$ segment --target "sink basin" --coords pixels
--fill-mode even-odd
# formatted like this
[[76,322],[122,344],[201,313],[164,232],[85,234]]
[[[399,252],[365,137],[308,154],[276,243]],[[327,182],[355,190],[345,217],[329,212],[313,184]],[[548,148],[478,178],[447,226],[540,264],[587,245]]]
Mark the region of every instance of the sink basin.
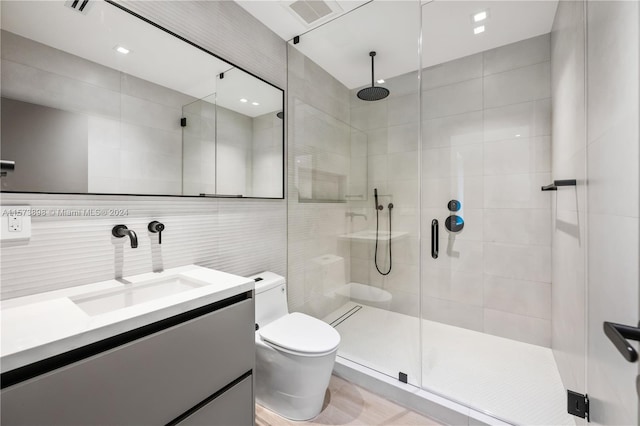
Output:
[[134,283],[124,284],[122,288],[105,290],[70,299],[86,313],[93,316],[109,312],[158,299],[202,287],[207,285],[207,283],[199,281],[180,275],[175,275],[155,280],[151,280]]

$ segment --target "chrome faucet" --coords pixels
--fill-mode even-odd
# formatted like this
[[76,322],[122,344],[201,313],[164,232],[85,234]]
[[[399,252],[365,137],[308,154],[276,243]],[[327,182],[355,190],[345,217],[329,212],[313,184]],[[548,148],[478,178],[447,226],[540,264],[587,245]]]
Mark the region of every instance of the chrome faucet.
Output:
[[346,212],[345,215],[345,217],[349,217],[352,221],[354,217],[358,216],[363,217],[366,221],[367,219],[367,218],[366,214],[362,214],[353,212]]
[[131,248],[137,248],[138,242],[136,233],[132,230],[128,229],[126,225],[115,225],[112,230],[112,235],[117,238],[122,238],[126,236],[129,236],[131,243]]

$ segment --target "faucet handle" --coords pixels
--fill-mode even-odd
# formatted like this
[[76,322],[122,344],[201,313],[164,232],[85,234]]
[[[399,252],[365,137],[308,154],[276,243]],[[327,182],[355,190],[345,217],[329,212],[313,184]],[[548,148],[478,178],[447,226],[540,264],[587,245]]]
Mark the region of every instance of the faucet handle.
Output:
[[148,224],[148,228],[149,232],[154,233],[158,233],[159,235],[159,244],[161,244],[161,234],[164,229],[165,229],[165,225],[157,221],[153,221]]

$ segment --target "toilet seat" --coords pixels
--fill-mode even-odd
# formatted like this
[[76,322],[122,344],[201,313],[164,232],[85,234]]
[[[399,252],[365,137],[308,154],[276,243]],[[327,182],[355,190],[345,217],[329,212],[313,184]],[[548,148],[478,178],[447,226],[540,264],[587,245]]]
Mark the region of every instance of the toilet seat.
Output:
[[259,330],[258,332],[262,341],[277,350],[296,355],[305,356],[323,356],[336,350],[340,342],[340,335],[334,328],[322,321],[307,315],[296,312],[284,316],[270,323]]

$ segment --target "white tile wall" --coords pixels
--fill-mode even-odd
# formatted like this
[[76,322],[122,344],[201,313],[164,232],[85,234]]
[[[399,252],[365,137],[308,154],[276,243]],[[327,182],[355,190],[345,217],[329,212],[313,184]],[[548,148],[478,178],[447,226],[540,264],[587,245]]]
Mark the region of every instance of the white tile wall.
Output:
[[518,315],[507,312],[488,309],[484,309],[484,331],[487,333],[542,346],[550,347],[550,320],[541,319],[529,316]]
[[484,303],[487,308],[533,317],[550,320],[551,318],[551,283],[521,280],[500,277],[487,274],[484,278]]
[[518,134],[522,137],[529,137],[549,135],[551,124],[551,103],[550,99],[542,99],[544,100],[526,102],[493,108],[484,109],[484,141],[491,141],[515,138]]
[[423,144],[425,148],[445,147],[452,146],[474,144],[481,144],[483,140],[483,111],[474,112],[423,121]]
[[544,62],[551,61],[551,53],[549,49],[550,34],[544,35],[490,50],[483,53],[484,75],[488,75],[502,72]]
[[483,99],[483,91],[482,78],[469,80],[438,87],[429,90],[425,90],[422,97],[422,111],[423,119],[430,119],[481,110]]
[[[94,217],[52,216],[33,218],[32,238],[26,243],[3,244],[1,264],[2,298],[8,298],[135,274],[193,263],[243,275],[247,275],[268,269],[281,274],[285,274],[286,250],[286,216],[282,214],[284,201],[226,200],[151,197],[35,195],[3,194],[2,205],[29,205],[47,210],[106,209],[123,209],[127,215]],[[124,224],[138,233],[139,247],[131,250],[128,241],[112,238],[110,229],[117,224]],[[145,228],[151,220],[159,220],[166,225],[162,245],[158,245]]]
[[422,90],[428,90],[464,81],[482,77],[483,71],[483,62],[484,54],[480,53],[462,58],[456,61],[452,61],[430,67],[423,70],[422,77]]
[[433,298],[425,296],[423,304],[423,317],[426,319],[440,322],[481,332],[484,331],[483,308],[479,306],[474,306],[442,299]]
[[[548,194],[539,190],[551,180],[551,132],[550,35],[544,35],[427,69],[423,73],[423,136],[422,183],[423,199],[422,220],[423,290],[425,299],[423,317],[538,345],[551,346],[551,202]],[[449,234],[443,226],[448,215],[447,202],[452,199],[461,200],[463,209],[457,213],[465,219],[465,229],[457,235]],[[436,260],[431,259],[430,226],[433,217],[440,221],[440,257]]]
[[496,74],[486,75],[483,80],[484,107],[489,108],[535,100],[549,98],[550,96],[550,62],[546,61],[539,64],[532,65]]

